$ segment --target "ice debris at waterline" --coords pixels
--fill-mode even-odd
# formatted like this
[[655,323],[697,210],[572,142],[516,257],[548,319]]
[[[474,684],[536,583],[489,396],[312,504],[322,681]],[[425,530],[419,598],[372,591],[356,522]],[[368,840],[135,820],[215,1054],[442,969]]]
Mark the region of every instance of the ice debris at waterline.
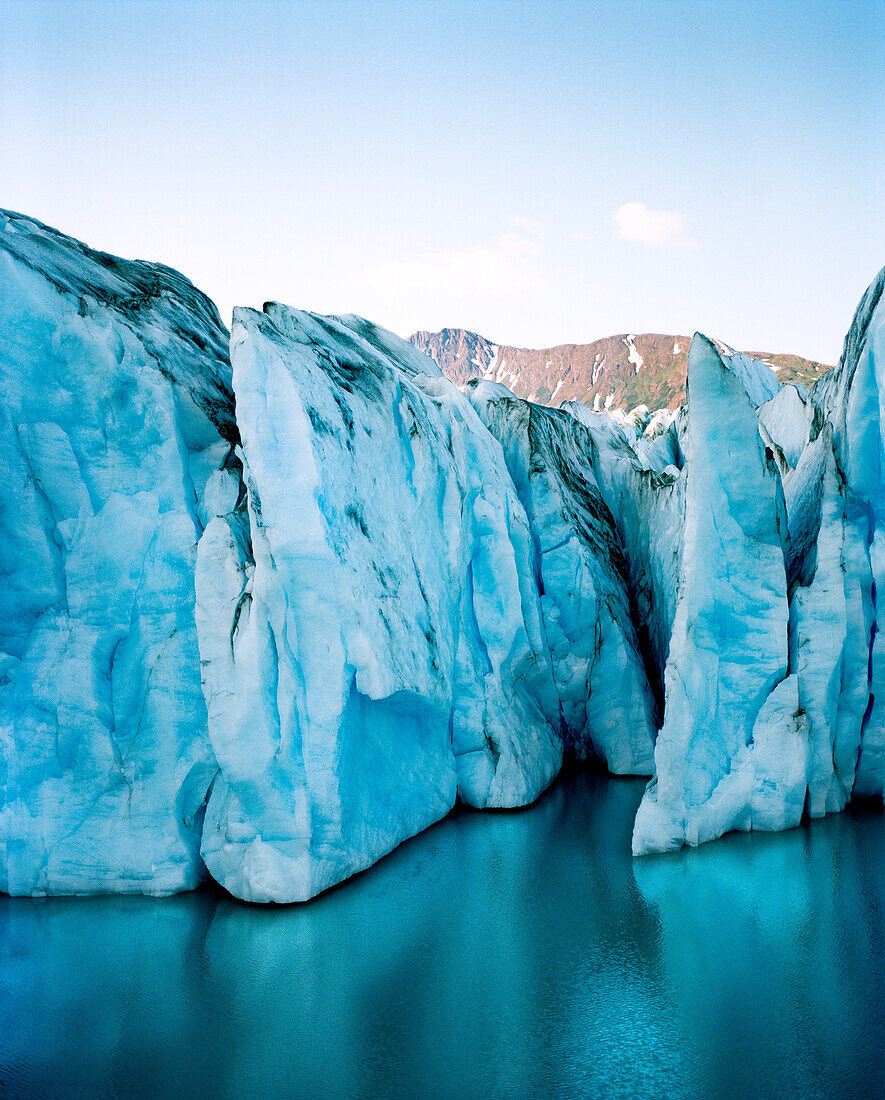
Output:
[[686,408],[607,415],[570,402],[557,411],[532,405],[490,382],[458,389],[410,344],[356,317],[321,317],[274,304],[236,311],[230,339],[211,301],[170,268],[101,255],[28,217],[0,215],[0,446],[7,479],[0,512],[0,888],[7,893],[173,892],[194,887],[208,872],[234,895],[256,901],[301,901],[365,867],[463,801],[478,808],[523,806],[545,789],[566,757],[595,760],[617,773],[654,774],[636,819],[635,854],[700,843],[731,829],[780,829],[843,807],[853,794],[881,797],[885,783],[885,655],[878,635],[877,593],[885,591],[883,272],[860,303],[840,365],[810,391],[778,384],[770,367],[698,335],[691,345]]

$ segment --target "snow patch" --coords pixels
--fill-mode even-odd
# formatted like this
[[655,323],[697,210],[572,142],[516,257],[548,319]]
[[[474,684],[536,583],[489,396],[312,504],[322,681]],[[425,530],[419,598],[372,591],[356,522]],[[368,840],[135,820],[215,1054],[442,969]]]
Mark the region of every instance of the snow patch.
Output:
[[621,341],[628,349],[628,360],[634,367],[634,373],[638,374],[644,362],[643,358],[636,349],[634,344],[635,334],[629,334]]

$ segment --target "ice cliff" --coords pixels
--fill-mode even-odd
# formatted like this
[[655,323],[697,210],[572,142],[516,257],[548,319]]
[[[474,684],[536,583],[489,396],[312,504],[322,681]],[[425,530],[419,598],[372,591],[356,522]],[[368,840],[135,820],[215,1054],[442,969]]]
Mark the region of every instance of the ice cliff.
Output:
[[555,776],[561,764],[560,711],[533,573],[531,532],[500,451],[464,395],[411,346],[357,318],[322,318],[269,303],[263,312],[236,310],[231,341],[245,492],[240,506],[210,523],[199,542],[197,567],[197,614],[212,746],[221,769],[206,811],[202,853],[214,877],[239,896],[255,900],[302,900],[372,863],[401,841],[447,814],[457,798],[476,807],[513,807],[533,800]]
[[202,525],[200,506],[210,472],[237,442],[226,333],[212,304],[180,275],[159,265],[116,261],[16,214],[0,215],[0,453],[5,485],[0,508],[0,889],[16,894],[128,891],[170,892],[194,887],[205,872],[199,853],[204,800],[217,767],[208,744],[194,612],[194,564]]
[[633,840],[634,854],[664,851],[713,839],[732,829],[785,829],[799,823],[804,811],[815,817],[843,808],[852,794],[882,797],[885,781],[876,700],[881,694],[876,603],[883,436],[879,417],[883,278],[881,274],[858,308],[839,367],[809,396],[796,386],[780,388],[764,365],[696,335],[688,362],[687,459],[679,477],[685,484],[677,601],[665,668],[665,719],[656,743],[654,776],[638,811]]
[[0,215],[0,448],[7,478],[0,508],[0,889],[9,893],[168,892],[192,888],[208,873],[238,897],[259,901],[301,901],[360,870],[462,802],[480,808],[520,806],[536,798],[568,757],[652,778],[636,817],[636,854],[700,843],[733,828],[779,829],[843,807],[853,795],[881,797],[885,781],[885,662],[876,603],[885,586],[885,392],[880,275],[859,306],[840,366],[812,389],[779,385],[770,367],[697,335],[689,353],[687,407],[607,416],[571,401],[559,411],[535,406],[490,381],[457,388],[415,347],[357,317],[322,317],[275,304],[236,311],[230,336],[207,298],[168,267],[113,259],[21,215]]
[[595,757],[615,774],[651,772],[657,717],[630,608],[624,552],[612,513],[606,504],[596,478],[591,434],[564,412],[521,401],[500,384],[485,381],[468,383],[466,389],[482,420],[502,446],[508,469],[534,534],[536,580],[558,693],[562,703],[567,742],[577,758]]
[[700,335],[692,341],[688,364],[689,458],[684,471],[686,481],[679,590],[665,673],[665,719],[656,744],[656,776],[646,793],[637,815],[633,845],[635,854],[700,843],[735,828],[784,828],[799,822],[803,809],[807,727],[799,708],[796,676],[788,674],[788,608],[784,550],[787,522],[783,495],[775,466],[757,428],[757,408],[778,390],[773,373],[754,369],[755,364],[738,353],[728,354]]

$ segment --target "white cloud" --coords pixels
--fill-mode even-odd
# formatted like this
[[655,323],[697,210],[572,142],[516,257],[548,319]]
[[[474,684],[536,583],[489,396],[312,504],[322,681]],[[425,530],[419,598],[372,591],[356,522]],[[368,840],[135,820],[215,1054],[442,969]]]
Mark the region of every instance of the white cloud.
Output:
[[533,236],[541,236],[544,232],[544,228],[542,224],[536,220],[529,217],[513,216],[511,219],[512,223],[517,229]]
[[656,247],[693,248],[698,244],[688,234],[686,216],[677,211],[661,210],[651,210],[642,202],[630,202],[620,205],[613,217],[621,239]]
[[418,259],[386,263],[369,271],[363,283],[366,289],[392,297],[414,294],[428,294],[453,298],[504,297],[540,289],[540,281],[537,261],[544,249],[539,240],[541,226],[527,219],[512,219],[518,228],[501,236],[491,243],[464,250],[449,250],[426,254]]

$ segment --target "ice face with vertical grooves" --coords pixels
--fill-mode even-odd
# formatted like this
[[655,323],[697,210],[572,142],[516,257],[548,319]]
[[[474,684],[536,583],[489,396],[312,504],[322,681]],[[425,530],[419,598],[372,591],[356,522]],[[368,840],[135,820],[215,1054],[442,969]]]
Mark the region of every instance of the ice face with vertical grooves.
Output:
[[649,682],[661,713],[663,709],[663,675],[667,660],[675,610],[682,549],[685,476],[674,466],[658,471],[645,467],[620,426],[608,415],[591,411],[579,402],[569,402],[562,407],[589,430],[593,469],[604,500],[614,519],[624,553],[629,597],[633,606],[637,635]]
[[779,475],[758,431],[756,411],[778,388],[744,356],[723,354],[714,342],[696,334],[689,354],[688,373],[690,456],[686,467],[685,514],[679,593],[665,675],[666,712],[655,750],[656,774],[637,813],[633,841],[634,855],[708,841],[731,829],[784,828],[799,822],[803,809],[808,748],[806,722],[798,703],[798,683],[788,669],[788,606],[784,551],[786,515]]
[[214,877],[238,896],[254,900],[303,900],[362,868],[448,812],[457,797],[480,808],[522,805],[536,797],[557,773],[561,759],[560,714],[531,566],[532,534],[500,451],[465,397],[411,346],[357,318],[323,318],[269,303],[263,312],[237,310],[231,344],[246,496],[229,516],[210,522],[199,545],[197,570],[198,622],[211,740],[221,771],[209,799],[201,852]]
[[[852,795],[882,797],[885,780],[885,738],[880,706],[884,675],[877,620],[883,518],[882,344],[882,272],[863,298],[850,331],[839,367],[819,383],[810,397],[793,385],[769,393],[771,378],[762,368],[696,337],[689,360],[686,499],[679,597],[666,672],[666,714],[656,749],[657,772],[636,815],[634,854],[700,843],[733,828],[783,829],[799,822],[803,810],[813,817],[842,810]],[[734,718],[744,720],[745,737],[739,736]]]
[[[865,620],[869,673],[868,696],[853,792],[864,797],[882,797],[885,792],[885,653],[878,611],[885,587],[885,403],[885,271],[883,267],[860,302],[846,340],[839,366],[814,389],[814,402],[821,415],[833,426],[833,448],[846,486],[848,518],[853,525],[860,548],[851,551],[855,571],[863,575],[865,562],[856,560],[864,557],[871,577]],[[853,616],[852,644],[856,644],[860,615]]]
[[656,721],[655,706],[640,653],[627,593],[626,566],[618,532],[598,486],[591,462],[592,446],[588,430],[565,413],[530,404],[491,382],[468,383],[467,391],[483,422],[501,443],[509,471],[529,519],[535,541],[538,582],[547,637],[569,745],[576,758],[597,758],[616,774],[651,774]]
[[194,559],[201,526],[197,504],[210,469],[221,462],[236,436],[225,331],[212,304],[181,276],[157,265],[114,260],[18,214],[0,215],[0,459],[6,474],[0,514],[0,890],[18,894],[113,892],[169,893],[195,886],[206,873],[198,852],[204,802],[216,768],[208,741],[194,618]]
[[791,624],[791,666],[797,670],[800,706],[806,714],[809,730],[809,759],[806,809],[812,818],[843,809],[853,788],[863,720],[868,700],[868,627],[871,592],[870,571],[858,531],[849,518],[847,493],[834,452],[832,427],[827,423],[816,439],[804,448],[796,468],[784,478],[790,529],[790,553],[787,559],[787,575],[792,584],[790,606]]

